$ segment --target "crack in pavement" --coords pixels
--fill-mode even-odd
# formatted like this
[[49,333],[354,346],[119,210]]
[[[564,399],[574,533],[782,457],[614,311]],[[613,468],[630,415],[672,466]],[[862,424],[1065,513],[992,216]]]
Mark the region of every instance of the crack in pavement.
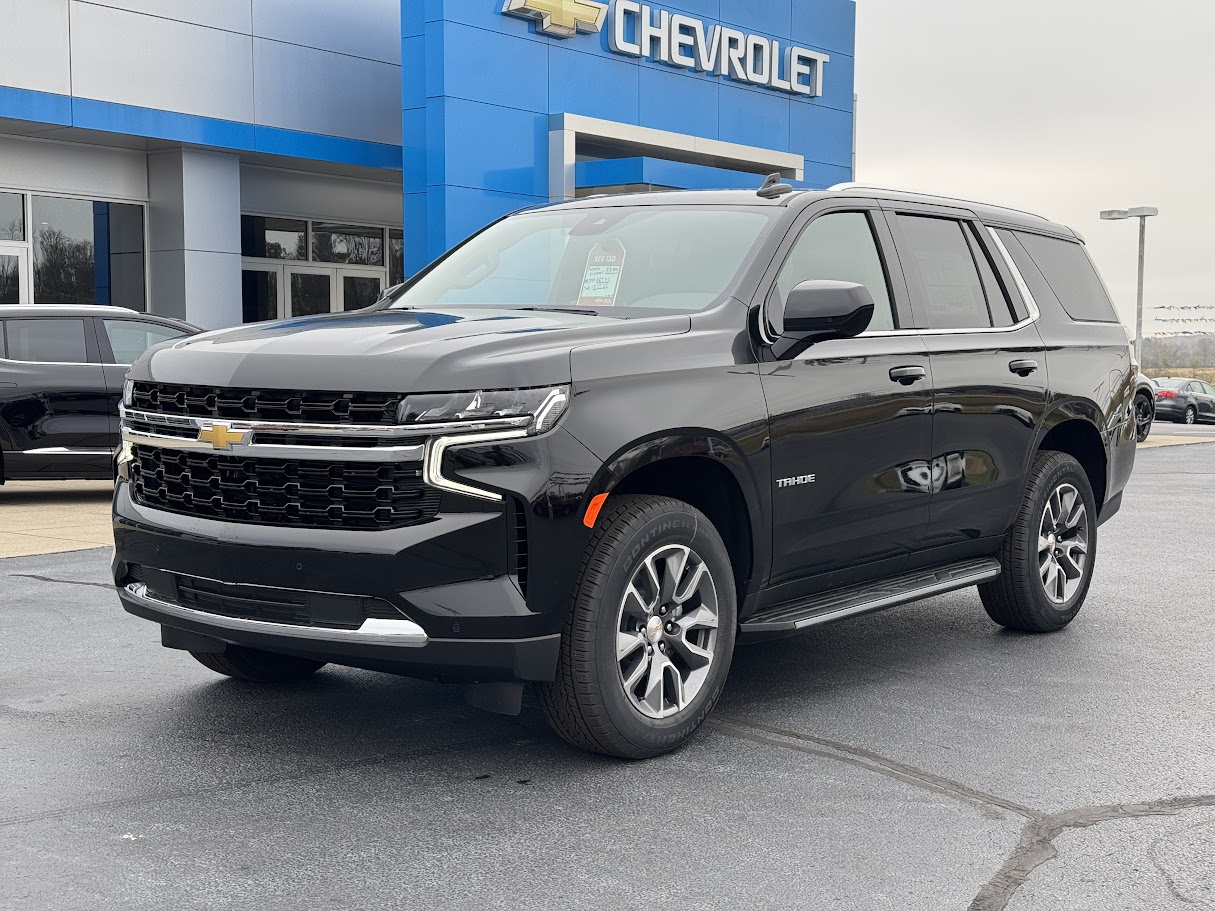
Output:
[[1064,811],[1034,819],[1026,824],[1019,843],[997,874],[987,883],[968,907],[968,911],[1003,911],[1016,892],[1039,866],[1056,857],[1058,852],[1053,842],[1064,831],[1088,827],[1105,822],[1142,817],[1176,815],[1183,810],[1215,806],[1215,795],[1198,795],[1163,799],[1146,803],[1087,807]]
[[[1188,809],[1215,807],[1215,794],[1167,798],[1143,803],[1083,807],[1048,814],[897,761],[865,749],[824,738],[729,717],[717,717],[708,722],[712,727],[729,736],[787,749],[854,766],[974,805],[1010,811],[1027,819],[1019,843],[996,874],[982,888],[968,907],[968,911],[1003,911],[1017,891],[1037,868],[1059,855],[1053,841],[1063,832],[1117,820],[1177,814]],[[1170,879],[1170,890],[1177,894]]]
[[15,573],[7,575],[13,578],[25,578],[43,582],[70,585],[98,587],[111,591],[115,591],[115,586],[111,583],[100,583],[74,580],[60,579],[34,574]]
[[819,737],[728,717],[719,717],[710,722],[714,727],[732,736],[807,753],[858,767],[958,799],[990,808],[1006,810],[1031,820],[1039,818],[1042,814],[1016,803],[912,766],[901,763],[868,750]]

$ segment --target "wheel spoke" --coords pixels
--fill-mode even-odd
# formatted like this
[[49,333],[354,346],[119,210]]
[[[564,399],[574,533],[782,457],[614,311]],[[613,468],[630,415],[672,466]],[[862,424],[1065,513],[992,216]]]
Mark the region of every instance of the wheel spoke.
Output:
[[652,602],[647,602],[635,585],[631,584],[626,588],[623,606],[624,613],[630,616],[644,619],[657,606]]
[[674,704],[676,712],[681,710],[685,707],[683,681],[677,668],[672,664],[668,662],[667,667],[667,673],[664,675],[666,679],[666,685],[670,687],[669,700]]
[[641,702],[654,713],[655,717],[662,717],[664,706],[664,682],[666,675],[667,659],[660,652],[655,652],[652,657],[649,669],[649,675]]
[[687,631],[685,630],[676,638],[668,640],[674,649],[684,660],[692,670],[700,669],[709,665],[712,660],[712,653],[706,649],[694,644],[687,639]]
[[659,606],[669,604],[676,600],[675,593],[687,565],[690,553],[687,549],[681,548],[662,557],[663,562],[661,575],[662,579],[657,602]]
[[629,696],[635,698],[634,694],[638,685],[650,669],[652,662],[650,655],[643,655],[631,674],[623,681],[626,692]]
[[674,592],[673,599],[676,604],[682,605],[693,597],[699,588],[702,580],[707,572],[707,566],[703,563],[699,563],[688,576],[687,581]]
[[645,645],[645,639],[637,634],[622,631],[617,633],[617,661],[622,662]]
[[682,628],[686,631],[699,628],[714,629],[718,628],[719,622],[715,611],[703,605],[683,615],[679,622]]

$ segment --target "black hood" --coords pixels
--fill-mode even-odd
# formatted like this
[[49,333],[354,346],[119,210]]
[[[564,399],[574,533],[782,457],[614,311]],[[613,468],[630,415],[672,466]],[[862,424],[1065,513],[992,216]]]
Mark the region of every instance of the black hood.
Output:
[[570,382],[573,348],[684,333],[691,327],[687,315],[624,319],[563,312],[459,308],[444,310],[383,310],[320,316],[249,325],[211,332],[154,349],[131,368],[130,377],[166,383],[248,388],[405,392],[451,391],[484,388],[519,388]]

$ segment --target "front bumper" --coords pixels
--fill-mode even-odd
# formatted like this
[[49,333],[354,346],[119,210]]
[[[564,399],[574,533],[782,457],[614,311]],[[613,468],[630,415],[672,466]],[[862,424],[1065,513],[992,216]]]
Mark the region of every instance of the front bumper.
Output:
[[215,616],[162,601],[136,583],[118,588],[122,605],[130,614],[162,624],[162,641],[166,646],[202,651],[220,651],[230,644],[350,666],[451,683],[540,682],[553,680],[560,646],[560,634],[516,640],[432,639],[411,621],[367,620],[359,630],[325,630]]
[[[589,533],[580,520],[585,487],[601,464],[560,428],[547,436],[456,453],[450,469],[502,493],[502,501],[490,503],[444,492],[439,514],[432,520],[400,528],[361,530],[241,523],[160,510],[134,501],[129,482],[118,481],[114,501],[114,580],[126,610],[163,625],[166,644],[205,652],[232,644],[429,679],[466,683],[552,680],[555,674],[561,631],[573,600],[578,568]],[[198,638],[197,648],[169,635],[173,630]]]

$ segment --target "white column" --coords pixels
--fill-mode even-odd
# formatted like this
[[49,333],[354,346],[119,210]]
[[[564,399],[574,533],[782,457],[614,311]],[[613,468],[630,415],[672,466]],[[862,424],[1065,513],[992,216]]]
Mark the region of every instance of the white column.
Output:
[[239,156],[235,154],[187,149],[176,149],[148,154],[150,290],[148,311],[183,319],[207,329],[239,324],[242,320],[240,235],[241,206]]

